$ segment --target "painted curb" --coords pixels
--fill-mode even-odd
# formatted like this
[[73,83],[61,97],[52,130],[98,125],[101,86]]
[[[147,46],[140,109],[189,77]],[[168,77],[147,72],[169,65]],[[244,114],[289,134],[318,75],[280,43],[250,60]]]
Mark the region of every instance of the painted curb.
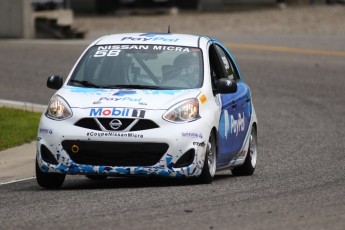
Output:
[[45,105],[36,104],[27,102],[14,101],[10,100],[4,100],[0,99],[0,107],[4,107],[20,109],[27,111],[34,112],[43,112],[46,110],[47,106]]

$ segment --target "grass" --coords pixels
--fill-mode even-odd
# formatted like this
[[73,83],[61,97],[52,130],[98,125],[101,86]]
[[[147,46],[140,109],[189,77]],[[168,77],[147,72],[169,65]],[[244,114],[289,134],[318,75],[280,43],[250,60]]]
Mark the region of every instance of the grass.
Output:
[[0,107],[0,151],[5,149],[26,143],[30,142],[36,139],[39,122],[41,113],[25,111],[24,110],[8,108],[4,107]]

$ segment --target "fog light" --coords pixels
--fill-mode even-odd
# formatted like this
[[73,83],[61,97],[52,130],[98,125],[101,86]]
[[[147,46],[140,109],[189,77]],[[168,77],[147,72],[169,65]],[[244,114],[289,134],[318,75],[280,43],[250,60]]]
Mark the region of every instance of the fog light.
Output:
[[74,153],[78,153],[79,151],[79,147],[76,145],[74,145],[71,147],[71,151]]

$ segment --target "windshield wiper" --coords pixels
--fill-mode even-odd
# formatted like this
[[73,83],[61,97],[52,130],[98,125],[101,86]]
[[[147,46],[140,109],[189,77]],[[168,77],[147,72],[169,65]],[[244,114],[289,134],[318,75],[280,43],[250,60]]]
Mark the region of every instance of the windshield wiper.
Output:
[[101,88],[101,86],[99,86],[89,81],[85,80],[77,80],[73,79],[69,81],[73,83],[78,83],[82,85],[82,86],[89,87],[97,88]]
[[135,89],[165,89],[165,88],[158,86],[142,85],[136,85],[133,84],[129,85],[113,85],[103,86],[101,87],[108,88],[113,88],[118,89],[118,88]]

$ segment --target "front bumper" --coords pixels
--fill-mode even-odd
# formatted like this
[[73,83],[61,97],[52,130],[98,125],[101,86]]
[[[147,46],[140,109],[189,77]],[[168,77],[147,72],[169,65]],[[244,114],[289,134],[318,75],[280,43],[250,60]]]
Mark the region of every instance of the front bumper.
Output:
[[38,135],[37,144],[37,161],[39,166],[42,171],[47,172],[70,174],[95,175],[99,174],[112,176],[121,175],[151,175],[171,177],[194,177],[200,175],[204,164],[205,154],[205,150],[210,131],[210,127],[204,124],[202,119],[193,122],[182,124],[176,124],[165,121],[161,118],[164,111],[151,111],[148,118],[156,122],[159,127],[151,129],[130,132],[124,131],[100,131],[88,129],[75,125],[84,114],[83,109],[74,110],[74,116],[68,120],[60,121],[51,120],[43,115],[41,119]]

